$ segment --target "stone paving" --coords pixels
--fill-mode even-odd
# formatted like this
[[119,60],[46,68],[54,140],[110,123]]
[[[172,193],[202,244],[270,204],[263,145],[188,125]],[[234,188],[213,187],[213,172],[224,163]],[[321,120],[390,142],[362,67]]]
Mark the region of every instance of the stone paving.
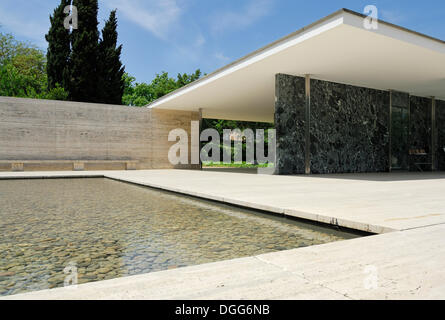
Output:
[[342,174],[299,176],[278,176],[224,172],[180,170],[146,170],[148,171],[118,172],[107,172],[107,177],[215,200],[273,212],[373,233],[383,233],[445,223],[445,173],[395,173],[365,174]]
[[445,299],[445,225],[433,226],[307,247],[255,256],[121,278],[80,285],[75,288],[60,288],[13,296],[3,297],[7,299],[183,299],[423,299]]
[[[445,197],[445,173],[409,173],[307,176],[267,176],[235,173],[170,170],[153,170],[133,172],[92,172],[88,173],[206,198],[334,224],[383,234],[379,235],[212,263],[80,285],[76,289],[62,288],[6,297],[10,299],[242,299],[445,299]],[[26,177],[29,173],[8,173],[0,176]],[[48,177],[54,174],[44,173]]]

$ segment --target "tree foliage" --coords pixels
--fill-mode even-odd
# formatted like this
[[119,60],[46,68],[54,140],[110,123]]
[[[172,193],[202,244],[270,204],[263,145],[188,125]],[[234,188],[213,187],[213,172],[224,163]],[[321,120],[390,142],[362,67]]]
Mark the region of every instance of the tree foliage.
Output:
[[9,96],[35,98],[41,98],[65,100],[67,95],[64,89],[57,86],[49,91],[47,87],[46,60],[44,52],[36,47],[25,42],[18,41],[10,34],[4,34],[0,33],[0,96]]
[[[235,129],[240,129],[242,132],[246,129],[250,129],[254,131],[254,133],[259,129],[265,129],[264,141],[265,145],[265,150],[267,150],[269,141],[268,140],[268,130],[274,128],[274,124],[272,123],[257,122],[239,121],[232,120],[210,119],[203,119],[202,130],[210,128],[217,130],[220,136],[220,141],[219,145],[221,158],[220,157],[220,161],[223,161],[223,157],[224,153],[230,154],[232,160],[236,159],[235,158],[236,150],[233,143],[228,149],[223,143],[223,130],[226,129],[234,130]],[[243,141],[242,146],[242,156],[244,162],[246,159],[246,143],[247,142]],[[256,136],[254,139],[256,144]]]
[[171,92],[200,78],[202,74],[199,69],[191,74],[183,73],[185,74],[178,74],[176,79],[169,76],[167,72],[163,72],[160,74],[156,74],[155,78],[148,84],[146,83],[137,83],[135,78],[125,73],[123,77],[125,84],[123,99],[123,104],[133,106],[143,106],[148,104]]
[[60,86],[68,90],[69,88],[69,70],[68,68],[70,52],[70,32],[64,27],[64,22],[66,15],[63,9],[71,3],[67,0],[61,0],[60,5],[55,9],[53,14],[50,18],[51,26],[48,33],[44,36],[48,43],[47,56],[47,66],[48,88],[53,89]]
[[121,104],[125,84],[123,78],[124,68],[120,60],[122,45],[116,45],[118,40],[116,10],[112,11],[103,29],[101,39],[98,27],[98,0],[73,0],[72,5],[77,8],[78,20],[77,28],[68,31],[63,24],[66,17],[64,10],[72,1],[61,0],[60,5],[55,9],[53,14],[50,18],[51,26],[46,38],[48,42],[48,65],[47,69],[48,79],[48,86],[51,90],[58,84],[68,91],[70,100],[85,102],[93,102],[115,104]]
[[125,84],[123,77],[125,70],[120,60],[120,56],[122,51],[122,45],[117,45],[118,36],[117,29],[117,25],[116,10],[113,10],[110,14],[109,18],[106,22],[102,32],[102,38],[99,44],[99,59],[98,64],[99,82],[98,93],[100,102],[112,104],[122,104],[122,97],[124,92]]
[[73,30],[71,34],[71,41],[72,47],[69,66],[70,70],[69,89],[69,96],[71,100],[82,102],[100,102],[97,92],[99,76],[98,73],[98,45],[99,37],[97,16],[98,12],[98,0],[74,0],[72,5],[76,6],[79,18],[78,23],[78,29]]

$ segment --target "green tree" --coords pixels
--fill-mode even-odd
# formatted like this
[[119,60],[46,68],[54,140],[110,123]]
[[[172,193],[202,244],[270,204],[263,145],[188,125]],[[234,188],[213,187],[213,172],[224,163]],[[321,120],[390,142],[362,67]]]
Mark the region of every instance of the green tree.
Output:
[[12,58],[12,57],[16,56],[19,49],[18,47],[20,44],[15,41],[14,37],[10,34],[4,34],[0,33],[0,65],[4,65],[9,62]]
[[[274,124],[272,123],[255,122],[239,121],[230,120],[212,119],[203,119],[203,130],[208,128],[212,128],[217,130],[220,136],[220,153],[221,157],[220,161],[223,161],[223,155],[225,152],[230,153],[233,161],[235,154],[235,149],[233,143],[229,149],[226,149],[223,143],[223,129],[229,129],[231,130],[236,129],[240,129],[242,132],[246,129],[252,129],[254,132],[259,129],[265,129],[265,148],[267,151],[268,141],[268,130],[274,128]],[[245,161],[246,142],[244,140],[242,145],[243,153],[243,161]],[[255,141],[256,143],[256,136]]]
[[8,96],[29,97],[34,97],[45,91],[46,79],[46,62],[44,53],[34,46],[26,43],[15,40],[13,36],[9,34],[0,34],[0,95]]
[[179,88],[181,88],[180,87],[175,79],[169,77],[167,72],[162,72],[161,74],[157,74],[150,84],[150,91],[151,95],[150,98],[150,102],[151,102],[158,99],[167,94]]
[[192,74],[178,74],[176,79],[169,77],[168,72],[163,72],[160,74],[156,74],[155,78],[149,84],[145,83],[139,83],[135,82],[135,78],[125,74],[123,78],[125,82],[125,88],[122,103],[126,105],[135,106],[144,106],[179,88],[192,82],[200,78],[202,74],[199,69]]
[[70,57],[70,83],[69,92],[71,100],[82,102],[98,102],[98,97],[97,92],[99,75],[98,74],[98,44],[99,38],[97,14],[98,14],[98,0],[74,0],[73,5],[77,7],[78,13],[78,29],[73,30],[71,34],[72,40],[72,49]]
[[102,32],[102,38],[99,44],[99,54],[98,69],[99,79],[98,96],[99,102],[113,104],[121,104],[125,86],[125,81],[123,77],[125,70],[120,60],[120,56],[122,51],[122,45],[117,46],[118,33],[117,32],[117,25],[116,10],[113,10],[110,14],[109,18],[106,22]]
[[0,65],[4,65],[12,61],[12,59],[18,56],[23,55],[29,55],[37,52],[38,51],[42,52],[36,46],[29,43],[16,40],[12,34],[4,34],[0,32]]
[[202,73],[200,69],[197,69],[194,73],[189,75],[185,73],[183,74],[178,74],[176,83],[177,83],[178,88],[182,87],[202,77]]
[[10,34],[4,34],[0,33],[0,96],[6,96],[21,97],[66,100],[67,94],[65,90],[59,86],[48,91],[47,87],[46,62],[45,53],[33,45],[25,42],[18,41]]
[[53,16],[50,16],[51,27],[45,37],[48,43],[47,56],[47,67],[48,89],[50,90],[56,88],[57,84],[63,88],[68,89],[69,73],[68,67],[70,52],[70,31],[65,28],[64,24],[64,20],[66,16],[63,9],[71,3],[67,0],[61,0],[60,4],[54,11]]
[[24,78],[12,64],[8,63],[8,64],[0,66],[0,96],[26,97],[28,92],[30,91],[28,87],[26,79]]
[[68,100],[68,93],[65,89],[61,87],[57,84],[56,87],[41,95],[37,98],[52,100]]

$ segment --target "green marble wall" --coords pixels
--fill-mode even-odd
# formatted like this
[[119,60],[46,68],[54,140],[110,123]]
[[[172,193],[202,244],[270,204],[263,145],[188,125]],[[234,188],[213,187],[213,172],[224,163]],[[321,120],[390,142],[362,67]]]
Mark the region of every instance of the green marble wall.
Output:
[[304,161],[305,139],[304,123],[305,123],[305,78],[281,74],[276,74],[276,93],[275,116],[275,122],[277,141],[276,160],[277,158],[276,171],[277,174],[299,174],[304,173]]
[[445,101],[440,100],[436,100],[436,117],[437,139],[437,154],[436,152],[437,166],[438,170],[445,171],[445,149],[444,151],[445,145]]
[[[406,93],[385,91],[324,81],[311,79],[310,108],[310,160],[312,173],[337,173],[386,172],[390,168],[390,143],[393,166],[405,170],[418,171],[416,163],[424,162],[428,163],[432,162],[432,99],[412,96]],[[290,75],[278,74],[276,78],[276,90],[275,121],[277,132],[277,174],[303,174],[305,170],[305,78]],[[436,158],[439,170],[445,170],[445,101],[436,100],[437,136]],[[408,154],[410,149],[424,149],[427,154],[423,156]],[[393,103],[393,117],[400,116],[401,121],[390,120],[390,99]],[[425,170],[431,170],[431,165],[421,167]],[[390,140],[390,121],[393,129]]]

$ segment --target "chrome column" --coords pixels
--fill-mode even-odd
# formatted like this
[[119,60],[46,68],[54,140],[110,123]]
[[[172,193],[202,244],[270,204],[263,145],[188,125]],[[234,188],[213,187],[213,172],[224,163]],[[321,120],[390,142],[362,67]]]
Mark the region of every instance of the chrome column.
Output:
[[311,77],[307,74],[305,77],[305,174],[310,174],[311,172],[310,148],[310,89],[311,91],[310,83]]
[[393,92],[391,89],[389,92],[390,99],[389,108],[389,156],[389,172],[393,171],[392,170],[392,107],[393,97],[392,99]]
[[432,111],[431,117],[432,121],[431,128],[432,137],[431,135],[431,145],[432,151],[431,149],[432,161],[432,171],[436,171],[437,169],[436,161],[437,143],[437,137],[436,116],[436,101],[435,97],[432,97],[432,108],[431,113]]

